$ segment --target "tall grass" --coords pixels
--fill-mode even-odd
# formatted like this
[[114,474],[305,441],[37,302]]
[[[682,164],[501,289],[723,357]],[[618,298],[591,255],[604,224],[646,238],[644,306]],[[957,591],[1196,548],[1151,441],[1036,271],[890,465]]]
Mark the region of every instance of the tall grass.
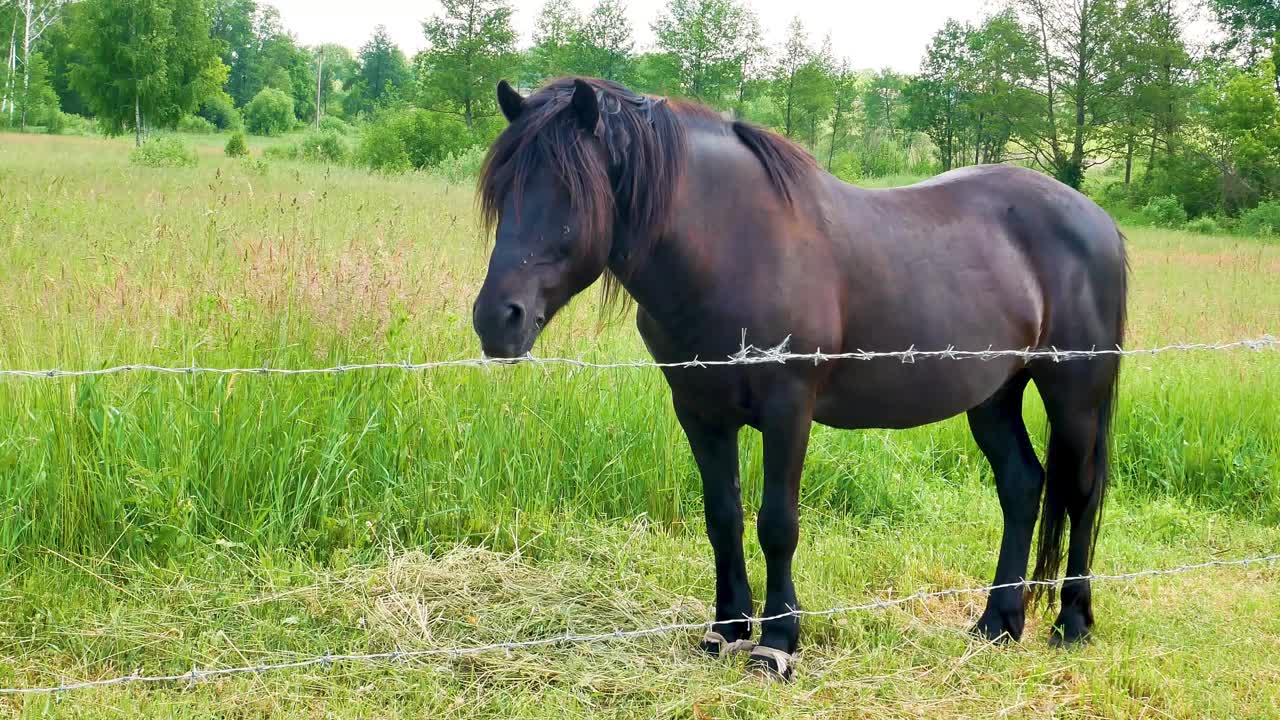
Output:
[[[677,527],[700,514],[699,482],[657,370],[587,371],[523,367],[286,378],[124,375],[82,380],[0,380],[0,547],[18,555],[49,547],[101,555],[163,557],[197,543],[220,538],[258,548],[298,547],[320,555],[394,539],[420,545],[520,532],[541,517],[636,518]],[[6,135],[0,141],[0,367],[85,368],[135,362],[181,365],[294,367],[392,359],[446,359],[478,356],[467,312],[484,273],[487,244],[475,223],[472,188],[423,177],[385,178],[345,169],[275,166],[263,178],[211,153],[195,169],[130,168],[125,143]],[[1116,449],[1118,491],[1138,497],[1172,496],[1273,523],[1280,514],[1280,354],[1137,358],[1125,364]],[[1134,230],[1133,345],[1233,338],[1280,329],[1279,249],[1250,243]],[[901,433],[815,430],[803,491],[806,512],[848,515],[862,523],[905,524],[947,488],[989,482],[986,466],[960,419]],[[554,323],[537,352],[602,359],[643,359],[644,350],[630,322],[600,327],[591,292]],[[751,433],[741,450],[748,503],[759,495],[760,444]],[[1035,397],[1026,406],[1038,448],[1045,420]]]

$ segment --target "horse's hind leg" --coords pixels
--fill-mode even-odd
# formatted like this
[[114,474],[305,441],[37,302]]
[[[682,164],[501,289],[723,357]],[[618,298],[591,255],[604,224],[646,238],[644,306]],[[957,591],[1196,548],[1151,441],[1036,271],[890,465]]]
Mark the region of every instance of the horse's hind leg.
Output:
[[[1046,485],[1036,571],[1036,579],[1053,580],[1057,578],[1065,518],[1070,520],[1066,574],[1068,578],[1089,575],[1100,512],[1108,478],[1108,439],[1116,370],[1115,362],[1107,358],[1042,367],[1035,372],[1035,381],[1044,401],[1050,425]],[[1069,644],[1086,639],[1094,623],[1089,579],[1065,580],[1060,593],[1061,609],[1053,627],[1051,642],[1056,645]]]
[[[1014,377],[991,398],[968,413],[969,424],[976,442],[992,467],[1004,521],[1004,529],[994,581],[998,585],[1022,582],[1026,577],[1030,548],[1037,517],[1044,472],[1031,444],[1022,416],[1022,397],[1029,378],[1025,373]],[[992,590],[985,610],[972,631],[991,640],[1020,639],[1024,628],[1025,614],[1024,591],[1019,586]]]

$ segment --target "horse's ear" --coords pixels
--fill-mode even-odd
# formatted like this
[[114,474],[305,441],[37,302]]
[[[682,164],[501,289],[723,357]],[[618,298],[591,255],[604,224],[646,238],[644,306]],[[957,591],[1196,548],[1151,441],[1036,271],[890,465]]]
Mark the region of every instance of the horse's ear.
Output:
[[596,132],[600,114],[598,100],[595,91],[588,83],[578,78],[575,82],[575,87],[571,102],[571,106],[581,128],[590,132]]
[[525,99],[504,79],[497,84],[497,100],[503,114],[509,122],[514,122],[522,113],[525,107]]

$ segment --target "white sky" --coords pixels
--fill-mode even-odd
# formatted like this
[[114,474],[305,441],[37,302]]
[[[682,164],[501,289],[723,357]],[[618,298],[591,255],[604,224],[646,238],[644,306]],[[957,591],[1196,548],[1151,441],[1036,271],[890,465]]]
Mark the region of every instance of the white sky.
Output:
[[[978,20],[995,2],[991,0],[746,0],[758,13],[770,47],[781,42],[788,22],[798,14],[816,45],[829,30],[836,56],[847,57],[855,68],[876,69],[888,66],[900,72],[915,72],[929,40],[949,16],[964,20]],[[421,22],[441,10],[437,0],[266,0],[277,7],[287,28],[305,45],[334,42],[356,49],[368,39],[376,25],[384,24],[395,41],[410,57],[425,45]],[[625,0],[639,51],[650,47],[653,39],[650,24],[668,2],[664,0]],[[520,46],[528,45],[542,0],[512,0]],[[594,4],[593,0],[574,0],[584,12]]]

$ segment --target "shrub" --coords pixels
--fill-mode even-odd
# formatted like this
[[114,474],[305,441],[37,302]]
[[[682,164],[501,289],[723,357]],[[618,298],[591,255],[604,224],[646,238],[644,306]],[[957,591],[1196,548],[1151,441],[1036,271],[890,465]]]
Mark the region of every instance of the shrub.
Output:
[[250,154],[245,135],[242,131],[236,131],[231,136],[226,144],[224,152],[227,157],[237,158],[238,157],[246,157]]
[[218,130],[217,126],[205,118],[195,115],[188,115],[181,118],[177,124],[177,129],[179,132],[196,134],[215,134]]
[[486,149],[481,146],[473,146],[467,149],[451,152],[432,169],[436,174],[451,182],[458,183],[463,183],[471,181],[478,177],[486,155]]
[[1185,227],[1186,230],[1193,232],[1210,235],[1222,234],[1223,229],[1221,225],[1215,217],[1206,215],[1194,219],[1188,222]]
[[462,122],[454,118],[422,110],[405,110],[383,114],[374,120],[365,133],[358,156],[359,162],[373,169],[385,172],[400,172],[410,168],[421,169],[432,167],[444,160],[449,153],[464,150],[478,143],[480,135],[468,131]]
[[350,149],[347,143],[339,132],[335,130],[318,130],[310,133],[300,142],[297,154],[301,159],[318,162],[333,163],[344,163],[350,155]]
[[193,167],[197,161],[197,157],[194,151],[175,137],[159,137],[148,140],[133,150],[130,156],[130,162],[136,165],[148,167]]
[[1280,200],[1263,203],[1241,216],[1239,226],[1239,231],[1250,236],[1269,237],[1280,235]]
[[350,134],[353,131],[351,125],[339,118],[334,116],[324,116],[318,125],[320,130],[334,131],[344,135]]
[[223,92],[204,101],[197,113],[198,116],[208,121],[220,130],[238,130],[243,128],[243,119],[239,111],[235,107],[231,98]]
[[1132,206],[1132,198],[1131,187],[1122,182],[1111,182],[1104,185],[1098,193],[1098,197],[1102,206],[1111,207],[1123,208]]
[[406,146],[396,129],[387,124],[378,124],[367,128],[356,154],[357,163],[376,171],[388,174],[396,174],[411,171],[412,167]]
[[1187,212],[1177,197],[1172,195],[1152,197],[1140,212],[1144,221],[1154,226],[1168,228],[1178,228],[1184,226],[1188,218]]
[[263,158],[244,157],[242,161],[242,166],[246,173],[260,176],[264,176],[268,173],[269,165]]
[[256,95],[245,108],[244,118],[247,129],[254,134],[270,136],[284,133],[290,130],[295,122],[293,100],[289,95],[273,88],[265,88]]
[[277,160],[297,160],[299,157],[299,146],[295,143],[282,143],[266,147],[263,152],[264,157]]

